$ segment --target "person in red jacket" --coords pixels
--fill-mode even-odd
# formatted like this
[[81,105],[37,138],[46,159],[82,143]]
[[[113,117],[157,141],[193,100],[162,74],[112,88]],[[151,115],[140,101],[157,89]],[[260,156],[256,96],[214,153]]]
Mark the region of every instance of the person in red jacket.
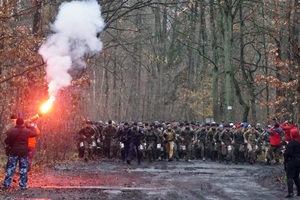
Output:
[[270,148],[268,149],[267,156],[266,155],[267,160],[266,164],[268,165],[271,164],[271,160],[273,160],[275,156],[275,162],[278,163],[279,163],[279,153],[281,148],[282,140],[282,136],[284,133],[282,129],[279,124],[280,123],[275,123],[275,126],[269,130],[267,131],[270,136]]
[[[28,171],[27,169],[28,173],[31,169],[31,166],[32,162],[35,152],[36,142],[37,138],[40,134],[41,133],[38,128],[37,130],[36,128],[36,136],[34,137],[29,137],[28,140]],[[35,123],[31,123],[30,122],[29,127],[33,127],[37,128],[37,125]]]
[[295,128],[296,126],[289,121],[285,121],[281,126],[284,132],[285,132],[284,139],[287,143],[288,142],[291,140],[291,129]]

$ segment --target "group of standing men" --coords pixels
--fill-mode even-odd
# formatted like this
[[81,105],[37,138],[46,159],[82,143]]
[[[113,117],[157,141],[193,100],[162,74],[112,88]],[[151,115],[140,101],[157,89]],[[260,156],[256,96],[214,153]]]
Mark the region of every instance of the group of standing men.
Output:
[[193,159],[210,159],[213,161],[237,162],[248,162],[253,165],[259,155],[263,154],[267,164],[271,164],[272,159],[275,163],[279,163],[279,155],[282,150],[282,143],[286,138],[288,141],[288,130],[295,126],[288,122],[284,122],[281,126],[277,121],[272,127],[268,126],[265,130],[261,128],[260,124],[252,125],[245,123],[236,124],[230,123],[227,124],[223,123],[219,125],[214,122],[205,124],[183,123],[174,122],[172,123],[138,123],[134,122],[131,126],[127,122],[116,125],[110,120],[107,124],[87,122],[87,126],[79,131],[79,157],[84,157],[84,149],[88,146],[88,157],[93,158],[97,155],[103,155],[109,158],[118,158],[120,154],[120,158],[129,165],[135,154],[139,165],[142,158],[146,158],[151,162],[165,159],[169,161],[178,160],[182,158],[189,162]]
[[[129,122],[122,123],[117,127],[113,125],[111,119],[106,126],[100,123],[93,123],[88,120],[86,126],[78,132],[79,136],[78,145],[79,157],[83,158],[86,147],[87,147],[88,157],[92,159],[97,155],[103,155],[109,158],[117,158],[121,154],[121,159],[129,164],[135,155],[139,165],[143,157],[147,156],[150,162],[157,160],[161,160],[165,157],[168,157],[170,161],[173,160],[176,147],[177,135],[174,129],[171,125],[167,126],[166,130],[162,130],[161,126],[153,124],[147,124],[141,125],[134,121],[130,127]],[[187,126],[182,135],[181,139],[186,145],[189,150],[193,147],[191,142],[195,136],[195,132]],[[188,151],[186,158],[187,162],[192,159],[191,151]]]
[[125,122],[122,127],[117,128],[110,119],[105,127],[104,127],[102,123],[94,123],[90,121],[87,121],[87,126],[82,129],[77,133],[79,134],[78,143],[79,157],[83,158],[87,146],[88,158],[93,159],[98,155],[102,155],[111,158],[118,157],[119,153],[120,141],[123,147],[122,150],[122,159],[129,164],[131,161],[135,152],[137,152],[137,156],[138,164],[140,164],[142,155],[139,153],[139,149],[143,135],[143,131],[136,122],[132,124],[132,127],[129,127],[129,123]]

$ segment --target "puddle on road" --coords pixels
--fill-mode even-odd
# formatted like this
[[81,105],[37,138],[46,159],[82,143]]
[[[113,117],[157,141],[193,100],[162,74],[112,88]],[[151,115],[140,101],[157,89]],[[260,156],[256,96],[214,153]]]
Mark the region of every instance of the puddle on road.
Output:
[[189,174],[196,175],[215,175],[219,177],[244,177],[248,176],[247,172],[249,168],[248,169],[245,165],[245,168],[236,166],[222,165],[217,167],[213,167],[211,164],[205,165],[202,163],[194,163],[196,164],[188,165],[178,165],[169,167],[167,166],[159,167],[155,166],[151,167],[143,168],[142,167],[133,169],[129,169],[128,172],[139,172],[150,173],[171,174],[178,174],[185,175]]
[[12,200],[51,200],[53,199],[45,198],[15,198]]
[[122,193],[122,191],[120,190],[104,190],[103,192],[111,194],[117,194],[117,195]]

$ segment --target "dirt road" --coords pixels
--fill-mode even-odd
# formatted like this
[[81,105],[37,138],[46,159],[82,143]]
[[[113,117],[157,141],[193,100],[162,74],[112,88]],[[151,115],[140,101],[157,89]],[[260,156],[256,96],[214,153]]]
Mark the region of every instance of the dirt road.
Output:
[[206,161],[195,160],[191,162],[179,161],[167,162],[143,163],[139,166],[134,162],[129,166],[118,161],[96,161],[88,162],[78,161],[70,163],[58,165],[51,169],[47,168],[40,172],[30,171],[28,189],[23,191],[19,189],[17,180],[19,176],[15,176],[16,181],[12,183],[12,187],[10,191],[1,192],[0,199],[50,199],[54,200],[59,199],[120,199],[124,200],[131,199],[198,199],[208,200],[229,199],[244,200],[257,199],[271,200],[278,199],[282,199],[285,194],[285,187],[276,182],[278,176],[284,175],[283,166],[279,165],[266,166],[258,164],[251,165],[245,164],[238,165],[234,164],[228,165],[221,163]]

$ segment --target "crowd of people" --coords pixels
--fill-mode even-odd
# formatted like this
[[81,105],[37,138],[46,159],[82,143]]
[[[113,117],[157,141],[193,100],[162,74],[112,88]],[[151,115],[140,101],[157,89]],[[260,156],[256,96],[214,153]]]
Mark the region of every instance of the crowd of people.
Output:
[[175,122],[170,123],[160,122],[147,123],[127,122],[117,124],[110,120],[107,123],[87,121],[85,127],[79,131],[78,143],[79,157],[84,158],[84,153],[87,149],[87,155],[86,159],[94,159],[98,157],[104,156],[108,158],[119,158],[123,161],[129,164],[134,157],[138,158],[136,163],[140,164],[141,160],[146,160],[149,162],[166,160],[170,161],[182,159],[189,162],[195,159],[218,161],[228,163],[242,163],[247,162],[251,164],[255,163],[259,156],[264,159],[266,166],[275,163],[279,163],[279,156],[284,152],[286,141],[290,140],[290,132],[297,130],[296,126],[288,121],[281,124],[278,122],[263,128],[259,123],[252,125],[245,122],[237,124],[229,123],[191,123],[187,122],[183,123]]
[[[116,123],[110,120],[106,123],[101,122],[86,121],[83,128],[77,133],[77,140],[79,157],[85,160],[94,159],[105,157],[109,159],[121,159],[124,163],[131,164],[135,158],[139,166],[142,161],[152,162],[169,161],[169,162],[183,160],[190,162],[197,159],[223,162],[227,164],[234,163],[245,163],[254,164],[257,160],[259,156],[266,165],[276,164],[280,164],[280,154],[284,159],[283,163],[286,171],[288,191],[287,198],[293,197],[293,183],[297,188],[297,196],[300,196],[300,182],[299,178],[300,168],[300,136],[296,125],[289,121],[281,123],[274,119],[274,124],[263,127],[259,124],[249,124],[245,122],[236,124],[230,123],[197,123],[161,122],[145,123],[129,122]],[[19,184],[22,190],[27,188],[27,173],[30,169],[31,164],[35,149],[36,139],[40,132],[36,125],[32,122],[41,116],[38,115],[26,120],[13,115],[11,115],[11,122],[7,127],[5,143],[9,150],[7,153],[8,159],[6,167],[6,174],[3,185],[7,189],[9,188],[18,162],[19,162],[20,179]]]
[[182,123],[175,122],[169,123],[161,122],[148,123],[126,122],[117,124],[110,120],[107,124],[100,122],[87,121],[85,127],[79,131],[78,143],[79,157],[83,159],[87,148],[87,156],[86,160],[104,156],[110,159],[115,158],[120,159],[130,165],[135,156],[139,165],[143,159],[149,162],[166,160],[170,162],[182,159],[190,163],[193,159],[198,159],[216,161],[228,163],[245,163],[254,164],[259,156],[265,165],[280,164],[280,155],[284,158],[283,162],[286,173],[288,194],[284,197],[291,198],[294,196],[293,191],[293,184],[295,184],[297,189],[297,196],[300,196],[300,136],[296,125],[290,121],[286,121],[281,124],[275,119],[273,124],[263,128],[259,123],[255,124],[249,124],[245,122],[237,124],[229,123],[224,123],[218,124],[214,122],[205,124],[188,122]]

